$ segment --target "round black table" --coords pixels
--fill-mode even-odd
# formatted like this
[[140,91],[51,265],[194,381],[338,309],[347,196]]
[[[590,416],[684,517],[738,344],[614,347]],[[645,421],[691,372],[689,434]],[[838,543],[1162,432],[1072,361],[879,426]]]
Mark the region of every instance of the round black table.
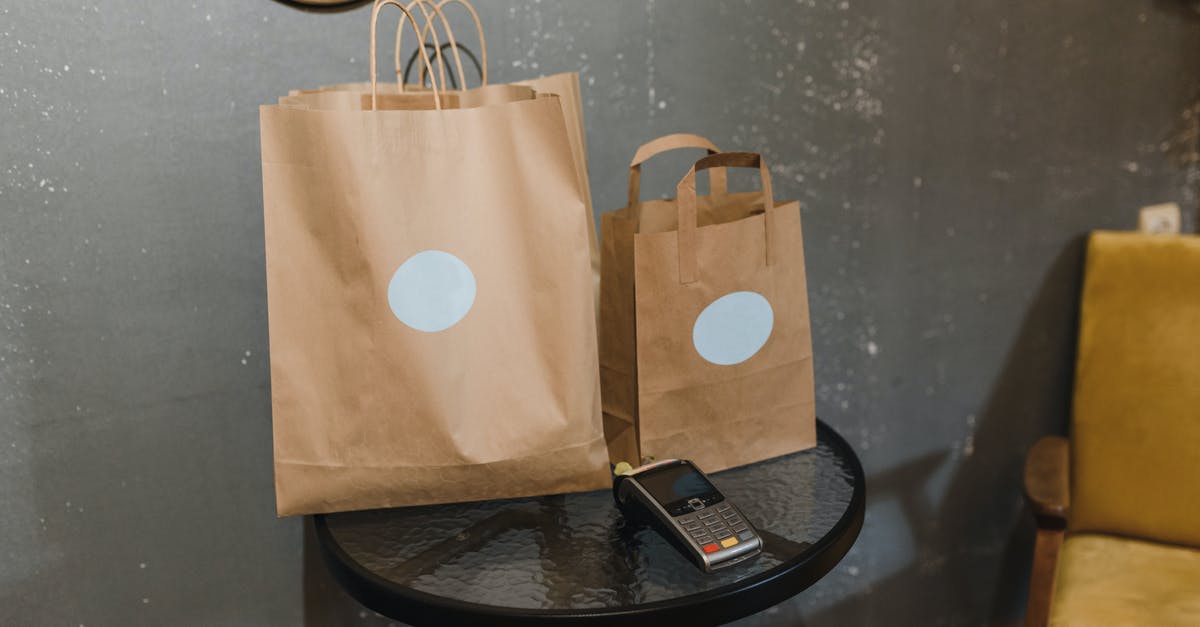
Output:
[[417,625],[482,625],[583,624],[660,625],[686,621],[708,625],[733,620],[781,603],[819,580],[839,562],[856,540],[864,519],[865,485],[861,463],[845,440],[826,424],[818,421],[818,445],[807,451],[711,475],[718,488],[739,507],[764,538],[764,553],[755,559],[712,574],[701,573],[651,528],[626,522],[614,504],[611,490],[523,499],[341,513],[314,516],[317,539],[326,564],[342,586],[363,605],[386,616]]

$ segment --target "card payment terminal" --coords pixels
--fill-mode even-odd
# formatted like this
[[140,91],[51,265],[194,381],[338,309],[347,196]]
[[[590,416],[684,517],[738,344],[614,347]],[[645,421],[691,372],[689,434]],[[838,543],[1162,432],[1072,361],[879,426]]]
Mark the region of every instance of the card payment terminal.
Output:
[[627,516],[647,521],[691,561],[704,571],[709,572],[741,562],[759,554],[762,547],[761,538],[737,508],[725,497],[691,461],[674,459],[642,466],[617,476],[614,481],[613,492],[618,506]]

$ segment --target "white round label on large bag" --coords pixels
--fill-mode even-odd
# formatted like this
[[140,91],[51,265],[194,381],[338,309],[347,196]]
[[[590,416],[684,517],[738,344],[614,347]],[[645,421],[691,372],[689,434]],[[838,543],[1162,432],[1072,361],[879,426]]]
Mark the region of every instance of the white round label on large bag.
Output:
[[773,310],[766,298],[756,292],[740,291],[720,297],[705,308],[696,319],[693,329],[693,342],[697,351],[705,360],[718,365],[734,365],[745,361],[753,356],[765,345],[773,329]]
[[395,271],[388,288],[388,301],[394,315],[406,325],[416,330],[426,332],[438,332],[450,328],[463,319],[472,307],[476,294],[476,283],[473,273],[467,265],[455,255],[437,250],[427,250],[411,256]]

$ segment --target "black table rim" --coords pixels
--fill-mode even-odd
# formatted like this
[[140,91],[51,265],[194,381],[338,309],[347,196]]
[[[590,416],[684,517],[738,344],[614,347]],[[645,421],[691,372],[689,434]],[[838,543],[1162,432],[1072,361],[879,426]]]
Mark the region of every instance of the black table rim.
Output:
[[388,617],[416,625],[487,625],[492,626],[523,625],[660,625],[666,620],[687,620],[702,624],[718,624],[734,620],[774,606],[814,584],[837,565],[853,545],[862,527],[865,508],[865,479],[860,460],[842,436],[819,419],[816,428],[842,454],[854,477],[853,494],[846,510],[829,532],[801,554],[767,571],[710,591],[650,603],[611,608],[550,610],[535,608],[510,608],[461,601],[408,588],[385,579],[363,567],[346,553],[333,537],[324,515],[314,515],[313,520],[317,539],[324,561],[334,577],[349,594],[364,606]]

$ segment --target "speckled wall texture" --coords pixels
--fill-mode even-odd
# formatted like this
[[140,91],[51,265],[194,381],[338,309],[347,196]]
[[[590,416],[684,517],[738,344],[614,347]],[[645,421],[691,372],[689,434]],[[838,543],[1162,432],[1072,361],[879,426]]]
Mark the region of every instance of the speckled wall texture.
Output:
[[[1014,622],[1020,614],[1032,527],[1017,490],[1022,452],[1037,436],[1066,428],[1082,236],[1096,228],[1130,228],[1139,205],[1175,200],[1187,209],[1186,228],[1194,228],[1200,171],[1194,163],[1200,90],[1200,18],[1174,0],[947,1],[478,0],[491,37],[494,78],[504,80],[570,69],[582,72],[594,195],[598,211],[623,203],[626,163],[639,142],[672,131],[704,132],[723,147],[761,150],[770,158],[780,194],[804,201],[820,414],[855,444],[870,475],[868,519],[858,545],[829,577],[790,603],[751,618],[746,624],[988,624]],[[366,78],[366,10],[315,16],[266,0],[25,2],[0,7],[0,583],[0,625],[280,625],[381,622],[316,603],[303,572],[301,523],[273,517],[257,106],[294,87]],[[649,166],[644,189],[665,194],[683,171],[683,160],[665,159]]]

